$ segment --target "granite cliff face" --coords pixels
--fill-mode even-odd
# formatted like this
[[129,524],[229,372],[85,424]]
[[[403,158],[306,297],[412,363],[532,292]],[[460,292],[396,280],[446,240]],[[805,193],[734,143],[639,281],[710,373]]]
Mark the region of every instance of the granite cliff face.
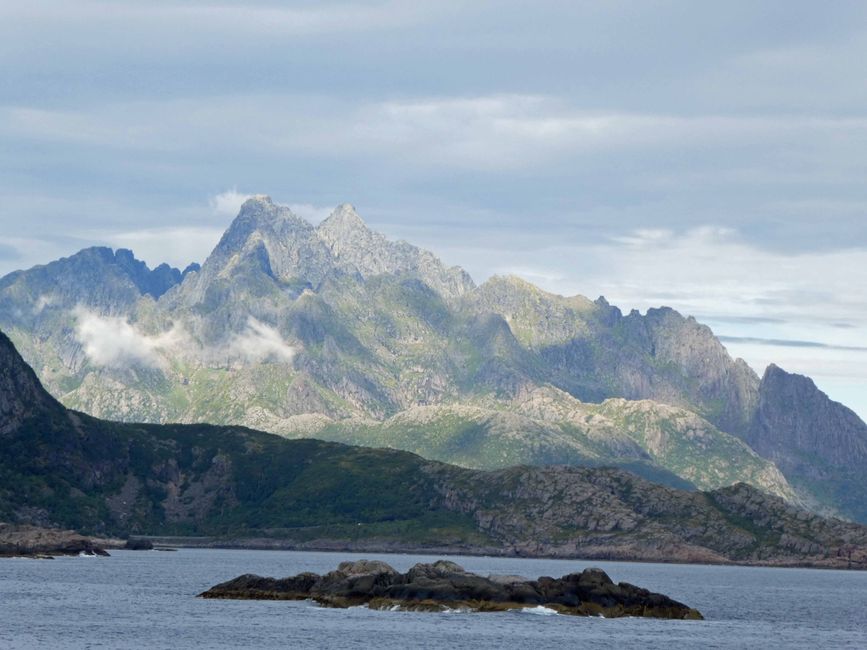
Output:
[[67,410],[43,392],[7,338],[0,333],[0,376],[24,379],[2,384],[1,403],[18,404],[26,399],[15,392],[23,388],[32,407],[4,429],[0,451],[0,521],[70,528],[105,534],[182,534],[264,538],[287,547],[399,550],[442,549],[503,554],[683,561],[862,567],[867,559],[867,527],[817,516],[745,485],[707,492],[691,492],[663,487],[622,470],[567,467],[519,467],[489,472],[460,468],[399,451],[353,447],[314,440],[291,440],[247,429],[201,425],[151,425],[108,422]]
[[492,468],[518,463],[614,464],[646,470],[712,490],[741,480],[791,500],[867,521],[867,513],[844,494],[860,494],[866,481],[856,474],[812,466],[810,454],[774,467],[785,446],[810,437],[819,446],[843,445],[863,423],[838,404],[824,404],[821,418],[803,404],[804,390],[792,401],[729,354],[708,328],[667,308],[625,314],[605,301],[552,295],[516,278],[492,278],[477,288],[463,270],[446,267],[430,253],[370,231],[351,206],[341,205],[317,228],[262,195],[249,199],[201,268],[149,270],[127,251],[93,250],[0,279],[0,323],[52,393],[68,407],[113,420],[244,425],[297,437],[314,435],[357,444],[388,445],[471,467]]
[[403,241],[395,242],[390,241],[380,234],[369,229],[350,204],[342,204],[316,229],[316,234],[328,247],[336,267],[346,273],[359,275],[364,278],[385,274],[413,277],[419,278],[429,287],[446,299],[455,299],[471,292],[475,285],[467,273],[458,267],[446,268],[432,253],[417,248]]
[[759,392],[759,401],[747,440],[761,455],[773,459],[782,467],[808,477],[819,478],[831,468],[867,468],[867,426],[853,411],[830,399],[807,377],[786,372],[775,365],[770,365],[763,377]]
[[541,366],[543,379],[585,401],[597,402],[609,397],[622,397],[633,400],[649,399],[694,410],[723,430],[736,433],[745,431],[756,403],[759,379],[743,360],[733,360],[709,328],[668,308],[650,309],[644,317],[634,310],[627,316],[601,298],[594,302],[582,297],[565,298],[547,293],[520,279],[494,277],[479,288],[474,308],[502,316],[523,349],[532,351],[536,367]]
[[867,482],[864,477],[864,469],[867,465],[867,426],[854,412],[842,405],[829,399],[808,377],[788,373],[772,364],[767,370],[761,382],[758,405],[746,441],[762,456],[771,460],[805,492],[824,492],[826,502],[845,504],[843,510],[859,520],[867,520]]

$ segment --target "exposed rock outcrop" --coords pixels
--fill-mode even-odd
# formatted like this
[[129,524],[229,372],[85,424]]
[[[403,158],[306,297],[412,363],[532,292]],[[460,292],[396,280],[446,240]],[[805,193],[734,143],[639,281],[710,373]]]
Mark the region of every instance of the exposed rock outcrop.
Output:
[[772,460],[785,472],[811,478],[821,478],[831,471],[836,471],[842,468],[863,470],[867,463],[867,425],[852,411],[841,404],[831,400],[807,377],[786,372],[774,364],[767,368],[761,383],[758,405],[746,440],[760,454]]
[[109,554],[101,544],[93,539],[69,530],[50,529],[26,525],[14,525],[0,522],[0,557],[51,557],[65,555],[91,555],[108,556]]
[[441,611],[453,609],[487,612],[542,606],[550,608],[562,614],[612,617],[635,616],[670,619],[703,619],[698,611],[667,597],[623,582],[616,585],[604,571],[592,568],[557,579],[549,577],[527,580],[514,576],[484,577],[468,572],[454,562],[441,560],[431,564],[417,564],[403,575],[385,563],[362,560],[341,563],[336,570],[321,576],[310,572],[283,579],[266,578],[248,574],[216,586],[199,595],[204,598],[296,600],[311,599],[324,606],[346,607],[364,604],[371,608],[422,611]]
[[830,399],[807,377],[787,372],[772,364],[766,371],[761,382],[758,405],[745,439],[758,453],[776,464],[791,483],[807,496],[817,493],[820,502],[837,512],[860,521],[867,521],[867,476],[863,470],[867,465],[867,424],[848,408]]

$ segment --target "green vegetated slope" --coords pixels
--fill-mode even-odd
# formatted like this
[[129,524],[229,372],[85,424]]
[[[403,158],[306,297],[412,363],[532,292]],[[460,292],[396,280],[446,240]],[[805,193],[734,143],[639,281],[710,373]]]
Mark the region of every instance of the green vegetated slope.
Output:
[[4,335],[0,339],[0,519],[72,527],[91,532],[114,533],[219,535],[228,538],[263,535],[308,545],[391,543],[394,549],[436,545],[465,550],[559,556],[583,556],[692,561],[732,561],[839,566],[860,565],[867,556],[867,527],[818,517],[745,485],[709,492],[690,492],[656,485],[623,470],[568,467],[519,467],[489,472],[460,468],[399,451],[355,447],[314,440],[292,440],[235,426],[130,424],[104,421],[68,410],[48,395]]
[[[691,412],[647,401],[608,400],[600,404],[583,404],[562,391],[550,388],[539,388],[523,398],[508,402],[485,400],[482,405],[463,405],[416,407],[381,422],[370,420],[320,422],[320,428],[301,427],[301,434],[354,444],[364,444],[412,451],[427,458],[473,468],[492,469],[524,464],[537,465],[563,464],[624,466],[650,479],[674,486],[714,489],[743,481],[793,501],[796,493],[773,464],[757,455],[744,442],[720,431]],[[291,438],[292,430],[283,433]]]

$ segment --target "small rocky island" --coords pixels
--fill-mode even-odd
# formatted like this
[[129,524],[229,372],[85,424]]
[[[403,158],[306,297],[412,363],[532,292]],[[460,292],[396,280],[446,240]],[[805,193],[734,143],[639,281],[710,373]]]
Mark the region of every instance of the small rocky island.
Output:
[[699,620],[703,618],[697,610],[667,597],[624,582],[615,584],[602,569],[591,568],[559,578],[546,577],[530,580],[516,576],[481,576],[468,572],[453,562],[441,560],[431,564],[417,564],[405,573],[400,573],[385,562],[360,560],[341,563],[337,569],[324,575],[307,572],[283,579],[269,578],[248,574],[217,585],[199,595],[204,598],[282,600],[312,600],[324,606],[341,608],[363,605],[376,609],[437,612],[455,609],[482,612],[494,612],[543,606],[562,614],[585,616],[621,617],[625,616]]

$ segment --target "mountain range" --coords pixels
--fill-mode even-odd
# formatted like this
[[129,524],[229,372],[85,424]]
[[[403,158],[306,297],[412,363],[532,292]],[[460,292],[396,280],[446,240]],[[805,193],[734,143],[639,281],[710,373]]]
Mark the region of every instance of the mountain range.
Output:
[[203,425],[166,425],[107,422],[66,408],[47,393],[6,336],[0,332],[0,521],[69,527],[96,534],[209,535],[234,543],[253,538],[260,544],[298,548],[466,552],[495,554],[840,567],[867,567],[867,527],[812,514],[742,483],[706,493],[659,486],[621,469],[556,466],[510,468],[494,471],[472,470],[436,462],[402,451],[356,447],[314,440],[292,440],[244,428]]
[[282,435],[414,451],[428,458],[482,470],[520,465],[622,466],[660,484],[711,491],[742,482],[812,510],[867,522],[867,426],[851,410],[829,399],[808,379],[772,366],[759,378],[743,360],[733,359],[709,328],[666,307],[625,314],[605,300],[556,296],[515,277],[494,277],[477,287],[468,274],[405,242],[394,242],[369,229],[350,205],[342,205],[316,227],[262,195],[249,199],[204,263],[181,271],[162,265],[151,271],[129,251],[95,248],[0,279],[0,324],[49,390],[66,406],[102,418],[128,422],[240,424]]

